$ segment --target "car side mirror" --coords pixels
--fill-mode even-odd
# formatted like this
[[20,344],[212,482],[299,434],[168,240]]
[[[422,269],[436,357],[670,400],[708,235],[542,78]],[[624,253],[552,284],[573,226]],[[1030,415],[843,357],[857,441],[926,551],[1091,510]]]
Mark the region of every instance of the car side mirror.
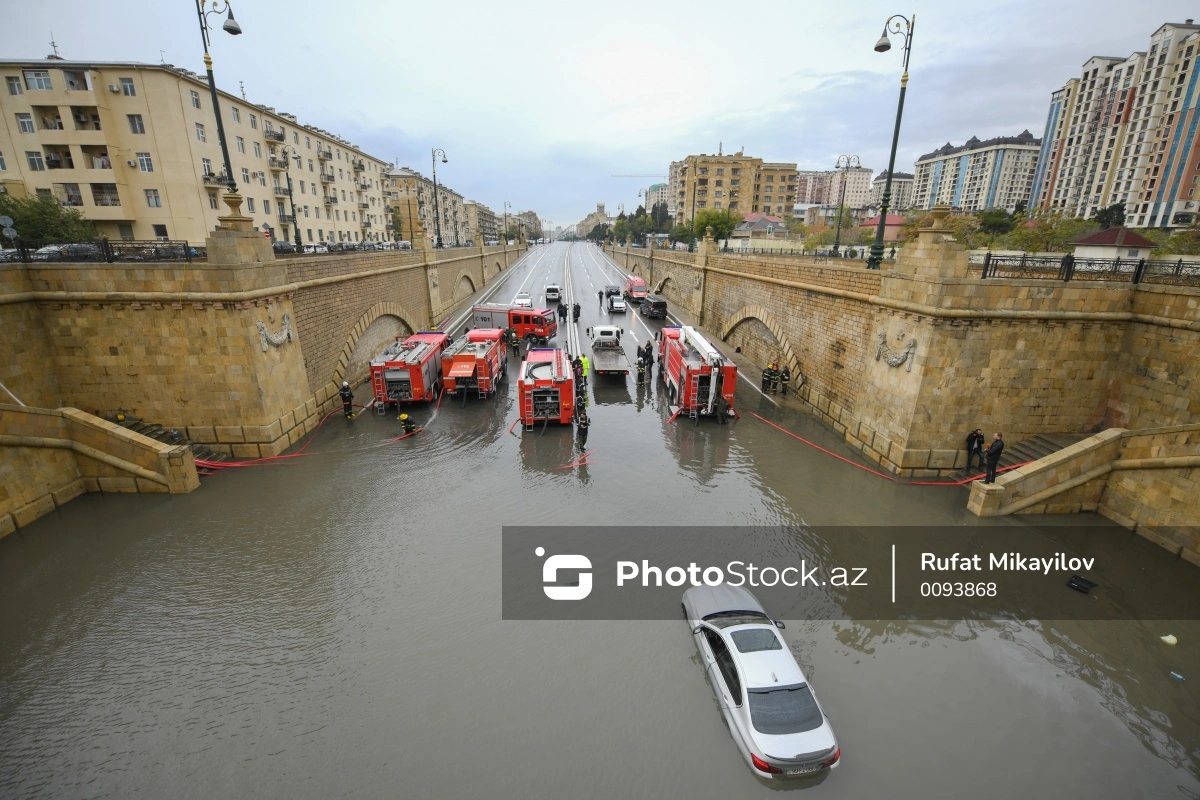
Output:
[[699,635],[703,629],[703,625],[696,625],[692,630],[692,635]]
[[773,620],[774,624],[777,628],[781,629],[785,629],[785,624],[780,620]]

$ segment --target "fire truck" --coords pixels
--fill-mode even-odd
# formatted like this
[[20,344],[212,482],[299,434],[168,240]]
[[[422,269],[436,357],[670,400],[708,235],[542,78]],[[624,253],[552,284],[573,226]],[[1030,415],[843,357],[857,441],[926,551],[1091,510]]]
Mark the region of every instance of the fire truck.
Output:
[[449,340],[448,334],[438,331],[428,331],[415,333],[402,341],[398,340],[370,362],[370,370],[375,400],[380,404],[432,400],[437,398],[441,380],[441,355]]
[[470,330],[467,335],[456,341],[441,354],[441,365],[445,388],[449,394],[454,395],[461,390],[465,394],[472,389],[477,390],[479,398],[489,397],[496,392],[498,382],[507,374],[507,360],[504,349],[503,330],[495,328]]
[[626,278],[623,294],[627,302],[638,304],[648,296],[649,292],[646,282],[642,277],[631,275]]
[[518,385],[520,416],[527,430],[537,422],[551,421],[568,425],[573,421],[575,398],[575,383],[572,368],[565,351],[555,348],[532,348],[521,365]]
[[679,405],[679,412],[691,418],[702,416],[714,416],[722,423],[732,411],[737,378],[736,365],[729,361],[691,326],[663,326],[659,343],[660,375],[667,386],[671,405]]
[[472,307],[472,325],[477,328],[515,328],[519,337],[524,340],[534,340],[544,344],[557,334],[557,318],[554,310],[512,306],[501,304],[482,304]]

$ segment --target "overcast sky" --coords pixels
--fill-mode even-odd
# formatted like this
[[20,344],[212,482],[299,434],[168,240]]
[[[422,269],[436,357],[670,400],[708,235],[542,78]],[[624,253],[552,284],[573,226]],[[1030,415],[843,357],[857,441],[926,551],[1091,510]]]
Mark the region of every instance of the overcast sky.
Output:
[[[562,225],[577,222],[599,202],[636,208],[638,189],[656,178],[611,178],[615,174],[665,175],[670,160],[719,148],[816,169],[832,167],[839,154],[854,154],[876,171],[886,168],[901,70],[900,39],[886,55],[872,51],[889,14],[917,12],[911,72],[896,170],[911,171],[914,158],[946,143],[1030,131],[1041,137],[1049,96],[1092,55],[1124,56],[1146,47],[1151,33],[1162,23],[1200,15],[1200,6],[1176,0],[1021,0],[833,3],[795,0],[758,4],[718,1],[611,0],[605,3],[458,0],[448,3],[393,0],[233,0],[243,36],[215,35],[213,51],[218,86],[235,94],[243,80],[249,100],[296,114],[301,121],[336,132],[379,158],[429,172],[431,147],[442,147],[450,157],[438,174],[452,188],[501,212],[504,199]],[[69,59],[161,61],[201,72],[203,68],[194,0],[47,0],[37,3],[4,0],[0,53],[9,58],[44,57],[53,31],[61,55]]]

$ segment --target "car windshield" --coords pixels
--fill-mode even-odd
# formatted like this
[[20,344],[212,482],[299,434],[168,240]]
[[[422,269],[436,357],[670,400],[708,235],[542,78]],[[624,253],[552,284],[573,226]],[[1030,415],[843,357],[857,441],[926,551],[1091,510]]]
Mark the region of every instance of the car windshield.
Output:
[[807,684],[803,683],[779,688],[748,689],[748,704],[754,729],[761,733],[771,735],[783,735],[807,732],[819,728],[823,721],[822,714]]
[[757,628],[732,632],[731,636],[739,652],[750,653],[768,650],[782,650],[782,643],[772,629],[766,628]]
[[718,612],[705,616],[702,620],[716,627],[721,628],[762,622],[769,619],[766,615],[759,612],[735,610]]

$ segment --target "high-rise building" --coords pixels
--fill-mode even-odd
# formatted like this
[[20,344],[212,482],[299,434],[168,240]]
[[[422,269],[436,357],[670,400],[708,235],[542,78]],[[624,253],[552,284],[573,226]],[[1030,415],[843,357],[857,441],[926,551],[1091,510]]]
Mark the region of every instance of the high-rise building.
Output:
[[1200,131],[1196,130],[1200,112],[1200,28],[1191,21],[1163,24],[1151,35],[1148,49],[1122,58],[1096,56],[1084,63],[1079,77],[1072,78],[1052,94],[1031,199],[1034,207],[1084,219],[1095,215],[1099,209],[1117,203],[1125,203],[1127,225],[1138,227],[1167,227],[1192,224],[1198,212],[1197,183],[1200,178]]
[[912,207],[927,209],[937,205],[945,205],[971,212],[997,208],[1014,211],[1018,204],[1028,204],[1041,142],[1027,130],[1014,137],[998,137],[983,141],[973,137],[961,146],[946,145],[917,159],[911,201]]
[[673,193],[676,223],[681,224],[694,218],[696,211],[703,208],[726,209],[739,213],[790,214],[796,198],[797,170],[795,163],[765,163],[762,159],[746,156],[740,151],[730,155],[692,155],[671,164],[669,190]]
[[[798,173],[796,203],[803,205],[815,204],[836,207],[841,199],[844,205],[853,209],[866,207],[870,201],[872,169],[864,167],[842,170],[802,171]],[[846,186],[843,200],[843,181]]]
[[[201,245],[227,209],[220,199],[227,185],[209,88],[205,77],[167,64],[52,60],[1,60],[0,69],[7,86],[0,96],[0,187],[11,194],[50,195],[95,223],[102,235],[114,240],[173,239]],[[222,118],[234,179],[244,202],[241,210],[274,239],[294,242],[297,225],[304,243],[387,239],[381,180],[387,164],[332,133],[298,122],[295,116],[219,91]],[[296,215],[287,194],[290,175]]]
[[671,198],[669,185],[665,183],[657,183],[651,185],[643,191],[643,205],[647,213],[651,213],[655,205],[659,203],[663,204],[669,210],[671,206]]
[[[897,172],[892,176],[889,212],[897,212],[905,210],[911,207],[914,176],[908,173]],[[877,208],[881,205],[888,173],[885,169],[871,182],[869,206]]]

